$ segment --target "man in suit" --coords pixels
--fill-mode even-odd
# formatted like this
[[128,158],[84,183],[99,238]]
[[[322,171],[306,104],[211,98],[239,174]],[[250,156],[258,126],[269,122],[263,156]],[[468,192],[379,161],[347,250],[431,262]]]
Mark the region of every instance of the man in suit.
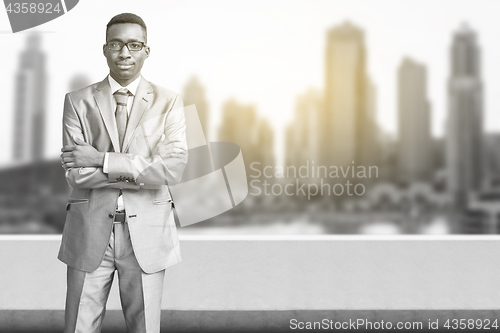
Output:
[[106,304],[115,270],[118,274],[121,303],[129,332],[159,332],[163,283],[165,268],[182,261],[172,210],[172,200],[168,186],[179,182],[187,161],[187,148],[183,102],[178,94],[147,81],[140,74],[144,62],[150,54],[146,26],[142,19],[134,14],[124,13],[113,17],[107,25],[106,40],[103,50],[110,72],[103,81],[67,94],[65,98],[63,121],[63,144],[61,160],[69,184],[73,189],[67,205],[67,216],[58,258],[67,264],[67,290],[65,320],[65,332],[100,332]]

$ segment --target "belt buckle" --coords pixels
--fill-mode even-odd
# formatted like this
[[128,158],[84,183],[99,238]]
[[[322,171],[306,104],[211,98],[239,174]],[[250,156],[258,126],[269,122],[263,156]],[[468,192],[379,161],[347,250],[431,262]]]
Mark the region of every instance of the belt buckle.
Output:
[[113,223],[116,224],[121,224],[126,223],[126,218],[125,211],[117,212],[119,211],[115,212],[114,219]]

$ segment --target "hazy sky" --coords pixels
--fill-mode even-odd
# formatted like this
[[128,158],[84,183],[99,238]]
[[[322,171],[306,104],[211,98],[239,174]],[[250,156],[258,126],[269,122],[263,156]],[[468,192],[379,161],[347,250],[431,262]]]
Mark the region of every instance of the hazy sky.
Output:
[[[275,131],[276,151],[279,161],[283,156],[283,130],[292,118],[296,96],[311,87],[322,89],[324,82],[324,59],[326,31],[348,20],[365,31],[368,73],[377,88],[377,120],[385,131],[396,134],[396,71],[403,57],[408,56],[428,67],[428,95],[431,105],[434,135],[442,136],[446,117],[446,92],[449,73],[449,50],[453,33],[466,21],[477,33],[481,50],[482,74],[484,86],[485,128],[489,132],[500,131],[500,19],[500,0],[450,1],[369,0],[363,1],[209,1],[124,0],[116,1],[81,0],[76,7],[65,15],[35,29],[43,32],[42,48],[47,55],[48,92],[46,157],[58,157],[61,144],[61,119],[64,94],[68,91],[70,79],[76,74],[85,74],[91,82],[102,80],[108,72],[102,48],[105,38],[105,26],[111,17],[120,12],[133,12],[143,17],[148,27],[148,43],[151,47],[151,54],[143,69],[144,78],[181,93],[191,75],[197,75],[206,89],[210,110],[212,135],[220,122],[221,105],[232,96],[241,102],[254,104],[260,116],[269,119]],[[24,48],[26,33],[12,34],[5,10],[0,10],[0,39],[2,43],[0,92],[4,121],[0,122],[0,164],[4,165],[11,160],[14,87],[19,52]]]

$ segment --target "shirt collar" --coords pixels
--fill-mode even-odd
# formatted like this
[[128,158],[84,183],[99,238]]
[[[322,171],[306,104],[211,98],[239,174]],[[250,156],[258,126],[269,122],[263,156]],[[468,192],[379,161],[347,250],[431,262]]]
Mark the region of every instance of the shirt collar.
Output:
[[108,80],[110,85],[111,91],[112,95],[113,94],[117,91],[123,88],[127,88],[135,97],[141,77],[141,75],[127,86],[126,87],[122,87],[116,80],[111,77],[111,75],[108,75]]

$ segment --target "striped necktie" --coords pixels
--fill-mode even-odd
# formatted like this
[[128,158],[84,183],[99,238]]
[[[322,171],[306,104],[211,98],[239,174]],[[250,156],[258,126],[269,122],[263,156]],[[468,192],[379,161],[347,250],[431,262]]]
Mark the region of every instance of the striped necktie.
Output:
[[119,138],[120,150],[122,153],[124,148],[123,146],[123,142],[128,120],[127,103],[128,98],[130,93],[127,88],[123,88],[118,90],[113,94],[117,104],[115,115],[118,132]]

